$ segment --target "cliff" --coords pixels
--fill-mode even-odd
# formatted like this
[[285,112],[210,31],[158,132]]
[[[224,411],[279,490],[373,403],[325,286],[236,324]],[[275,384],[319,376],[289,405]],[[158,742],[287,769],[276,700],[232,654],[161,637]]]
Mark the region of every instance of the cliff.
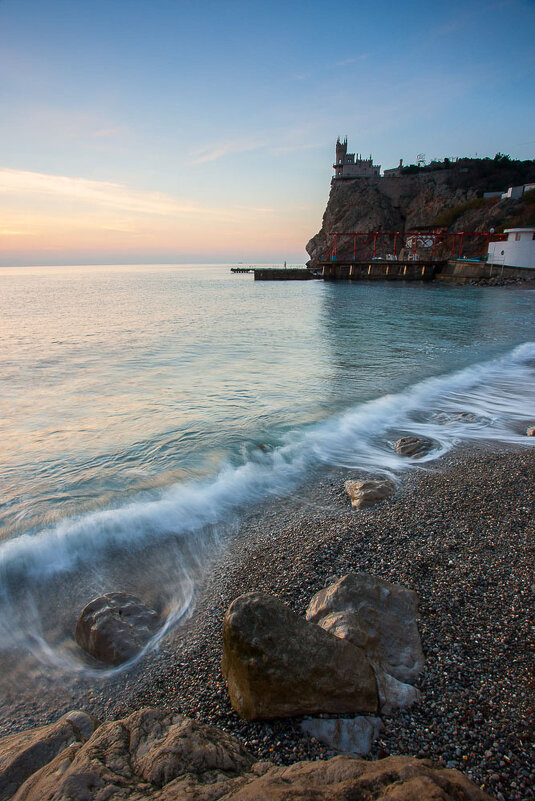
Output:
[[[321,229],[305,246],[310,256],[309,266],[314,266],[324,258],[331,241],[330,232],[403,231],[422,226],[443,225],[451,232],[468,231],[487,231],[492,227],[498,230],[508,226],[535,224],[533,199],[503,200],[499,197],[483,199],[483,192],[497,190],[505,191],[508,187],[535,181],[535,162],[517,162],[505,159],[502,163],[487,159],[464,159],[453,164],[437,163],[435,168],[406,168],[400,176],[375,179],[361,178],[333,181]],[[353,248],[349,238],[344,247]]]

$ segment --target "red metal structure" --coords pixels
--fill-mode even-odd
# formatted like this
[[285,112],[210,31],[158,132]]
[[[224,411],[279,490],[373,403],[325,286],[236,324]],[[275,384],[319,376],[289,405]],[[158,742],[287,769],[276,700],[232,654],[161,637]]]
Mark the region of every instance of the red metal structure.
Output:
[[[489,232],[469,232],[449,233],[445,231],[414,230],[405,232],[385,232],[381,231],[365,232],[335,232],[328,234],[332,239],[331,244],[325,255],[323,261],[336,261],[338,256],[339,244],[346,252],[352,248],[346,238],[353,238],[352,259],[345,257],[344,261],[357,261],[357,250],[364,251],[364,255],[359,255],[359,260],[376,259],[391,261],[398,261],[398,244],[399,250],[406,249],[405,259],[410,260],[419,260],[421,251],[426,251],[425,257],[427,261],[435,261],[438,247],[442,252],[442,258],[462,258],[463,250],[467,240],[474,244],[482,245],[499,235],[494,235]],[[378,246],[382,250],[390,250],[383,256],[377,256]],[[392,246],[388,247],[392,238]]]

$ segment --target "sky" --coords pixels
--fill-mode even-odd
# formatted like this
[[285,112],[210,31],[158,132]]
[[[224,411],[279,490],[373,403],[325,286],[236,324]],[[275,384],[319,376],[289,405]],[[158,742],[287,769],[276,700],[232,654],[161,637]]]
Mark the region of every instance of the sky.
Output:
[[349,151],[370,155],[384,168],[414,162],[421,152],[429,159],[462,155],[494,156],[497,151],[522,159],[535,157],[535,0],[478,0],[398,3],[393,0],[335,3],[324,0],[226,0],[0,0],[0,265],[227,262],[305,263],[305,242],[319,230],[329,191],[336,137],[349,136]]

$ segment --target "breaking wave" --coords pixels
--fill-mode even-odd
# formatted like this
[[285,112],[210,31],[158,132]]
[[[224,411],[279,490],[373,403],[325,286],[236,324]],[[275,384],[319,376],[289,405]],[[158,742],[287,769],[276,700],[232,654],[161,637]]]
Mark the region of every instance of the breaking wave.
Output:
[[[526,425],[535,422],[535,342],[523,344],[502,357],[443,376],[426,379],[400,392],[371,400],[323,422],[287,434],[282,445],[270,451],[250,450],[248,459],[238,466],[227,465],[212,479],[172,485],[153,500],[141,499],[67,520],[37,533],[23,535],[0,544],[0,647],[21,643],[43,659],[67,668],[89,669],[71,645],[65,644],[72,617],[71,606],[78,610],[94,595],[113,586],[118,574],[129,577],[130,586],[139,581],[164,593],[154,601],[166,622],[163,628],[145,650],[155,647],[165,633],[191,610],[196,582],[212,555],[221,544],[220,525],[248,505],[274,495],[286,495],[302,480],[310,469],[326,463],[361,472],[395,477],[439,457],[462,442],[486,440],[533,447],[535,440],[525,436]],[[396,455],[391,442],[407,433],[428,437],[436,444],[433,450],[417,462]],[[43,599],[53,592],[64,599],[53,609],[43,613]],[[58,615],[65,619],[54,636],[49,632]],[[167,550],[158,562],[158,547],[165,545]],[[65,601],[65,584],[72,592]]]

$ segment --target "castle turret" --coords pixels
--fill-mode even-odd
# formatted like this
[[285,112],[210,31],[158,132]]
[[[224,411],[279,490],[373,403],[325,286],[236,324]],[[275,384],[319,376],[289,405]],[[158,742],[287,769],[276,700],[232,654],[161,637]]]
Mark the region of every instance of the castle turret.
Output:
[[335,160],[337,165],[344,164],[348,145],[347,136],[342,143],[339,137],[338,137],[336,145],[336,156]]

